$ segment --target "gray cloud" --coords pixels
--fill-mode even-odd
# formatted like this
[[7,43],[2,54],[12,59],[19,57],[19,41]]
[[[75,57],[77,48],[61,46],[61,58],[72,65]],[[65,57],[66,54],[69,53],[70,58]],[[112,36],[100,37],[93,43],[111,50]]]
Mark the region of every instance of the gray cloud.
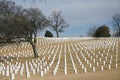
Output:
[[[46,0],[46,4],[44,0],[41,2],[40,2],[37,0],[35,1],[37,2],[33,5],[29,4],[26,3],[22,5],[25,7],[37,7],[41,9],[42,9],[43,12],[48,16],[53,12],[51,11],[55,11],[59,10],[63,11],[63,15],[68,23],[72,26],[77,25],[82,25],[97,24],[101,23],[105,24],[103,23],[110,21],[112,17],[115,13],[120,12],[120,0]],[[17,0],[16,2],[21,5],[20,1],[22,0]],[[31,2],[30,0],[27,1]]]
[[112,17],[115,13],[120,12],[120,7],[119,9],[120,5],[119,6],[120,2],[119,0],[83,0],[85,1],[81,0],[63,0],[65,1],[57,0],[48,0],[47,4],[43,7],[44,6],[40,6],[43,11],[48,15],[49,14],[54,10],[62,10],[63,12],[63,14],[66,20],[72,25],[90,24],[99,23],[110,21]]

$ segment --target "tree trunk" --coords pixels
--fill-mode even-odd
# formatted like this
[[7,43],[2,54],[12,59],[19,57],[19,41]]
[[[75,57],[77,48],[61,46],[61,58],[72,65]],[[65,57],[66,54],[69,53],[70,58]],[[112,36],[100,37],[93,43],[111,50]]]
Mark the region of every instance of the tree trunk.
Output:
[[12,39],[11,38],[7,38],[6,41],[7,43],[11,43],[12,41]]
[[33,49],[34,55],[34,57],[38,57],[38,54],[36,48],[36,44],[32,42],[31,43]]
[[57,37],[59,37],[59,35],[58,31],[56,31]]

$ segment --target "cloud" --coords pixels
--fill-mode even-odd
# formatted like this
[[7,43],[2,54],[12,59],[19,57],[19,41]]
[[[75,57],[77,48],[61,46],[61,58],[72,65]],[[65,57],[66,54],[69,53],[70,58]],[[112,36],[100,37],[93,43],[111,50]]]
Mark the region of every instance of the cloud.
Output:
[[45,15],[49,15],[52,11],[56,10],[60,10],[63,11],[63,14],[68,23],[70,23],[72,25],[76,25],[91,24],[106,22],[111,19],[114,14],[118,12],[120,12],[119,6],[120,7],[119,3],[120,1],[118,0],[84,0],[86,1],[80,0],[63,0],[65,1],[57,0],[48,0],[47,4],[44,6],[42,5],[40,6],[42,10],[47,14]]
[[[73,26],[74,25],[80,25],[93,24],[97,24],[106,22],[111,20],[113,15],[118,12],[120,13],[120,0],[46,0],[46,3],[44,0],[40,2],[38,1],[40,0],[35,0],[35,4],[31,4],[32,1],[30,0],[28,0],[29,1],[29,5],[27,2],[28,1],[26,0],[26,2],[22,5],[25,7],[37,7],[41,9],[42,9],[43,13],[45,13],[46,16],[51,16],[49,15],[53,12],[51,11],[59,11],[59,10],[63,11],[63,15],[68,23]],[[16,0],[18,2],[16,3],[21,5],[21,0]]]
[[[30,4],[31,0],[25,0],[27,1],[23,4],[22,4],[21,0],[13,0],[18,4],[28,8],[29,7],[36,7],[41,9],[46,16],[51,16],[49,15],[53,12],[51,11],[59,11],[59,10],[63,11],[63,15],[65,19],[71,27],[67,28],[67,31],[62,33],[62,35],[66,36],[70,36],[72,35],[74,36],[82,34],[85,35],[90,26],[99,26],[105,24],[108,26],[111,26],[112,25],[111,21],[112,17],[115,13],[120,13],[120,0],[46,0],[46,3],[45,0],[42,0],[40,3],[39,0],[35,0],[35,4]],[[73,32],[73,34],[71,34],[69,33]],[[29,1],[29,3],[26,2]]]

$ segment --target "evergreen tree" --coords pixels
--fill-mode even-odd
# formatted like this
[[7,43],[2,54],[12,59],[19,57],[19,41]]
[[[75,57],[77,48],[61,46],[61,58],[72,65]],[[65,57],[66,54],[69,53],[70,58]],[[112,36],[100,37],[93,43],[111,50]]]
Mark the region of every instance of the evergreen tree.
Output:
[[109,27],[105,26],[107,25],[102,25],[104,26],[101,26],[97,29],[95,33],[95,37],[110,37],[111,36],[110,32]]
[[53,35],[50,31],[46,31],[45,36],[46,37],[53,37]]

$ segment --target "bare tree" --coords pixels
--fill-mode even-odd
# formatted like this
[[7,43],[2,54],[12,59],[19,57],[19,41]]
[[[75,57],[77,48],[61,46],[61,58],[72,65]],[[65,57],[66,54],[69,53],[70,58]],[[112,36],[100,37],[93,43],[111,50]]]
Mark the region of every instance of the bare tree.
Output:
[[13,27],[15,26],[15,24],[14,19],[17,14],[21,11],[21,7],[20,6],[16,6],[14,2],[5,0],[1,0],[0,3],[0,25],[1,31],[0,32],[5,39],[6,37],[7,42],[11,42],[12,38],[13,38],[14,34],[15,31]]
[[38,54],[36,48],[37,38],[37,34],[38,30],[41,30],[48,26],[48,21],[41,11],[37,8],[31,8],[29,9],[25,9],[23,13],[25,18],[27,19],[28,23],[24,28],[23,26],[23,32],[25,35],[25,37],[27,40],[32,46],[34,54],[34,57],[38,57]]
[[49,25],[50,25],[52,30],[56,32],[58,38],[59,36],[59,32],[63,32],[65,30],[63,29],[69,26],[64,19],[64,18],[61,14],[62,12],[61,11],[57,12],[58,11],[53,11],[53,12],[50,18],[49,19]]
[[34,55],[34,57],[38,57],[38,54],[36,48],[37,38],[37,34],[38,30],[42,30],[43,29],[47,26],[48,26],[48,21],[46,17],[44,15],[38,8],[22,9],[16,6],[14,2],[5,0],[1,1],[0,2],[0,29],[0,38],[1,36],[0,41],[3,38],[5,38],[5,40],[17,40],[15,39],[20,40],[21,38],[23,39],[30,43],[33,49]]
[[120,37],[120,13],[118,13],[114,15],[112,19],[113,19],[113,27],[115,31],[115,34],[114,35],[118,37]]
[[95,26],[91,27],[90,26],[88,33],[87,31],[87,35],[91,37],[95,37],[95,33],[97,29],[97,27]]

